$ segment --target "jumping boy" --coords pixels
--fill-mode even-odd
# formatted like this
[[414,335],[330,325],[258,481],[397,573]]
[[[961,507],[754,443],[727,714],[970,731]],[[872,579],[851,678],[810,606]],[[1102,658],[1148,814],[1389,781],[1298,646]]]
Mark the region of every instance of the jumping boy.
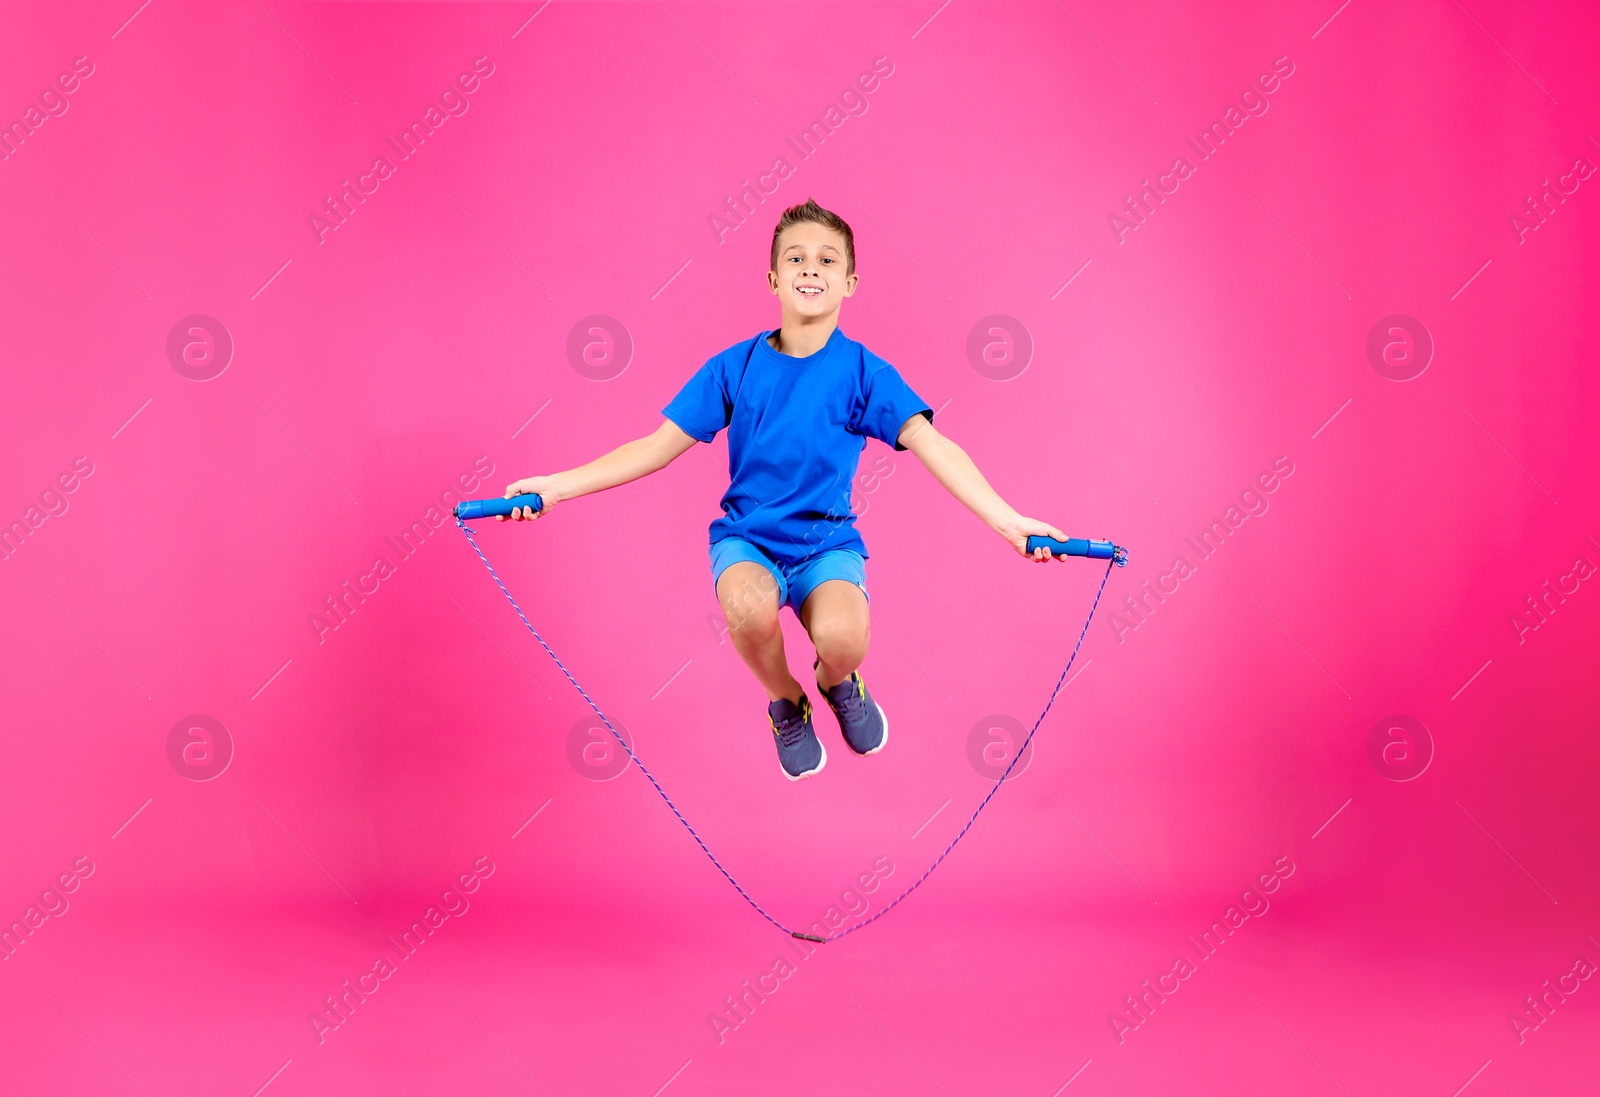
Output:
[[[664,468],[698,442],[709,443],[725,426],[729,431],[730,484],[709,534],[712,581],[736,649],[769,696],[768,711],[782,770],[793,781],[819,772],[827,755],[813,729],[810,699],[787,665],[778,615],[784,605],[797,615],[815,648],[815,684],[837,717],[845,743],[858,755],[876,754],[887,743],[888,721],[858,673],[869,646],[869,607],[863,564],[868,555],[851,510],[851,486],[868,436],[914,454],[949,492],[1024,556],[1029,535],[1066,539],[1062,530],[1019,514],[994,491],[966,453],[932,426],[933,412],[891,365],[838,328],[840,306],[857,288],[852,230],[842,218],[809,200],[785,210],[774,230],[767,284],[782,306],[782,327],[742,341],[708,360],[665,407],[661,427],[580,467],[508,484],[505,497],[537,492],[543,509],[515,508],[514,521],[538,519],[566,500],[620,485]],[[1040,547],[1030,558],[1049,561],[1051,550]]]

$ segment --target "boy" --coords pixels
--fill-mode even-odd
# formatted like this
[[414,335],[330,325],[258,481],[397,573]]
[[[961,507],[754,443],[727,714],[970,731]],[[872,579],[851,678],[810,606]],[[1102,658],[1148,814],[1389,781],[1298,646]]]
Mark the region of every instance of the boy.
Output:
[[[816,650],[815,683],[837,718],[845,743],[858,755],[873,755],[887,743],[888,721],[858,673],[868,647],[869,615],[863,562],[869,554],[854,527],[850,489],[867,436],[913,453],[945,488],[1026,557],[1025,540],[1034,533],[1065,540],[1062,530],[1017,513],[993,490],[964,451],[932,427],[933,412],[890,364],[847,336],[837,327],[840,306],[857,288],[852,231],[845,221],[809,200],[784,211],[774,231],[767,285],[782,305],[782,327],[736,344],[705,362],[662,411],[667,420],[655,431],[577,468],[508,484],[506,498],[529,492],[541,495],[543,509],[515,508],[513,520],[538,519],[566,500],[622,484],[663,468],[690,448],[728,428],[731,483],[720,504],[725,514],[710,525],[712,581],[735,647],[769,696],[768,714],[782,769],[791,781],[814,775],[826,762],[826,751],[814,732],[810,699],[788,668],[778,618],[785,604],[797,615]],[[1031,558],[1049,561],[1051,550],[1040,547]]]

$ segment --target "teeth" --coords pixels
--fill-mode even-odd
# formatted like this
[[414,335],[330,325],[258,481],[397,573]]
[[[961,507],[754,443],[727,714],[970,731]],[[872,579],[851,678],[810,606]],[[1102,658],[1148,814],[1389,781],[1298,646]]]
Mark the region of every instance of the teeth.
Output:
[[799,287],[798,292],[808,295],[820,295],[823,291],[819,288],[813,287]]

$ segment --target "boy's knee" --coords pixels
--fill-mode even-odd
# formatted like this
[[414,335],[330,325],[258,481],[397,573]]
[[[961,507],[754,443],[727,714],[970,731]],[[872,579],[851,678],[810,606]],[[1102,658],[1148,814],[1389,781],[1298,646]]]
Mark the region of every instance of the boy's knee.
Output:
[[855,668],[865,658],[869,641],[869,629],[867,621],[857,614],[827,618],[814,622],[811,637],[819,657],[831,666]]
[[718,599],[729,627],[729,633],[737,639],[741,633],[767,635],[778,627],[777,585],[771,574],[764,569],[752,567],[747,569],[734,565],[738,569],[718,583]]
[[731,598],[723,602],[724,614],[728,624],[728,633],[736,645],[758,644],[768,640],[779,631],[779,616],[777,607],[763,600],[754,598]]

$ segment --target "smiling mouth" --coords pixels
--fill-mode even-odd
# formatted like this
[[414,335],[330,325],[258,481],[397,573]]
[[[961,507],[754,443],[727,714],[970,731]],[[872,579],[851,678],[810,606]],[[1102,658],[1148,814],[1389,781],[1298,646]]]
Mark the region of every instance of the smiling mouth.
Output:
[[825,292],[822,287],[811,285],[796,286],[796,292],[803,296],[812,297],[816,297],[820,296]]

